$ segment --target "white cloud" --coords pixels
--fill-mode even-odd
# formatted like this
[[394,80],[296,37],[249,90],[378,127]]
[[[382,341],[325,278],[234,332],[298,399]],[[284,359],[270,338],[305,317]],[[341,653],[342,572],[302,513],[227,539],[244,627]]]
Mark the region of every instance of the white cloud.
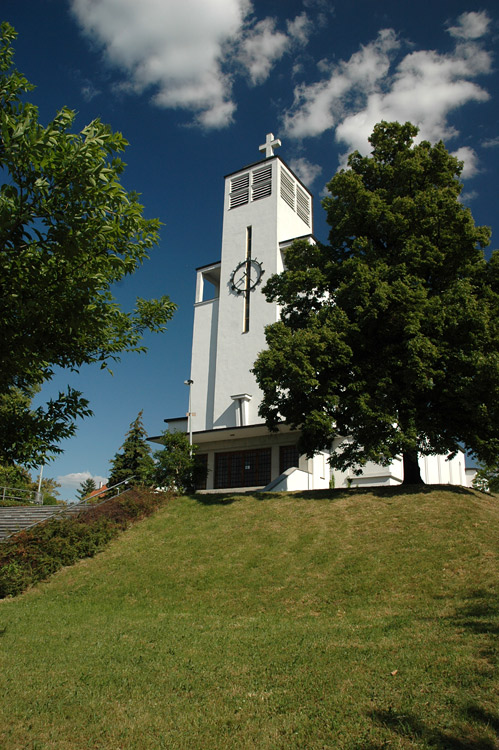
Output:
[[[387,86],[368,95],[363,109],[345,118],[336,131],[336,140],[346,143],[349,148],[355,148],[365,152],[368,146],[367,139],[376,123],[382,120],[403,122],[409,121],[420,127],[420,137],[432,141],[451,138],[458,133],[447,122],[447,115],[453,110],[471,101],[485,101],[490,97],[486,91],[464,77],[466,73],[470,76],[489,71],[490,57],[485,61],[478,54],[476,60],[469,60],[468,70],[465,69],[468,53],[464,56],[458,53],[453,56],[440,55],[433,51],[419,51],[407,55],[397,67]],[[482,65],[478,71],[480,60]]]
[[331,1],[332,0],[303,0],[304,7],[309,8],[315,11],[319,11],[315,19],[315,23],[318,25],[326,25],[328,21],[328,16],[334,16],[335,12],[335,8]]
[[266,80],[274,63],[281,58],[290,45],[290,40],[286,34],[275,30],[276,23],[275,19],[267,18],[257,23],[241,44],[241,51],[239,57],[240,62],[247,68],[253,84],[261,83]]
[[497,136],[497,137],[489,139],[486,140],[481,143],[481,146],[485,148],[491,148],[498,147],[499,145],[499,136]]
[[322,171],[322,167],[302,157],[290,160],[290,167],[303,182],[306,186],[311,186]]
[[63,488],[76,489],[85,481],[89,479],[93,479],[97,487],[99,487],[100,483],[104,484],[107,482],[107,478],[97,475],[92,475],[90,471],[71,473],[57,477],[56,480]]
[[[329,129],[334,129],[336,140],[346,146],[348,151],[357,149],[365,153],[369,150],[368,138],[377,122],[384,120],[411,121],[420,128],[420,137],[432,141],[454,137],[459,134],[448,122],[448,115],[457,108],[472,101],[481,102],[489,100],[489,93],[471,79],[477,76],[491,73],[493,56],[476,39],[487,30],[488,18],[486,13],[460,15],[459,25],[450,29],[457,42],[452,53],[441,54],[433,50],[419,50],[407,54],[397,63],[395,57],[402,47],[393,29],[381,30],[374,41],[363,47],[348,60],[328,68],[323,60],[321,67],[326,76],[319,82],[295,88],[295,104],[283,119],[288,135],[299,137],[318,135]],[[467,153],[467,177],[476,171],[476,158]]]
[[393,30],[380,30],[375,41],[363,47],[347,61],[331,68],[327,79],[310,85],[302,84],[295,88],[295,101],[292,110],[285,115],[284,121],[286,130],[291,136],[300,137],[317,135],[334,126],[344,115],[345,111],[365,100],[365,96],[376,89],[378,82],[386,77],[389,69],[391,56],[399,47],[399,42]]
[[477,198],[479,196],[478,195],[477,191],[467,191],[469,192],[465,192],[461,193],[458,199],[461,203],[467,205]]
[[469,147],[462,147],[453,152],[452,151],[452,156],[456,157],[464,164],[461,176],[464,179],[472,177],[479,172],[478,163],[478,157],[475,151]]
[[220,127],[230,123],[235,106],[231,100],[231,77],[224,71],[223,62],[227,46],[239,38],[244,22],[252,8],[250,0],[191,0],[187,3],[175,0],[101,0],[70,0],[73,13],[86,34],[102,46],[109,61],[123,70],[128,76],[128,86],[123,87],[140,93],[152,87],[157,90],[153,100],[158,106],[187,109],[197,113],[207,127]]
[[81,90],[82,95],[85,101],[88,102],[92,101],[93,99],[101,94],[100,90],[96,88],[92,82],[87,79],[83,84]]
[[312,24],[306,13],[302,13],[293,19],[286,22],[287,34],[276,29],[277,22],[275,18],[265,18],[247,29],[244,34],[237,57],[238,61],[248,70],[251,81],[254,85],[263,83],[267,79],[274,64],[279,60],[297,44],[305,45],[308,41],[312,28]]
[[236,106],[233,96],[234,75],[245,70],[254,86],[266,80],[274,64],[296,45],[307,43],[312,26],[305,12],[283,23],[284,30],[279,30],[275,18],[254,19],[252,0],[140,0],[70,0],[73,13],[85,33],[102,48],[108,61],[122,70],[126,77],[117,87],[121,92],[140,93],[152,89],[152,102],[160,107],[186,110],[195,114],[197,122],[206,128],[221,128],[232,122]]
[[303,12],[292,21],[287,20],[287,29],[290,36],[301,44],[305,45],[308,41],[313,28],[312,22],[306,13]]
[[457,38],[470,39],[476,39],[481,37],[487,33],[490,19],[484,10],[479,12],[465,12],[458,17],[458,26],[449,27],[448,31],[453,36]]

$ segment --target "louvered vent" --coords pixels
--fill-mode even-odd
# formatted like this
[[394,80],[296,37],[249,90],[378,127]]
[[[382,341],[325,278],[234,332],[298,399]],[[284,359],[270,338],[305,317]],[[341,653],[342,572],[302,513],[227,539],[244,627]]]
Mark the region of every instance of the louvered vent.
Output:
[[248,203],[249,199],[249,172],[231,179],[231,188],[230,193],[229,206],[231,209]]
[[281,167],[281,183],[280,192],[281,196],[286,203],[290,206],[292,210],[295,210],[294,182],[287,172]]
[[299,217],[310,227],[310,203],[309,196],[298,185],[296,186],[297,192],[297,204],[296,211]]
[[272,185],[271,181],[272,171],[272,166],[271,165],[258,169],[254,170],[252,174],[252,200],[257,200],[271,195],[272,190],[271,189]]

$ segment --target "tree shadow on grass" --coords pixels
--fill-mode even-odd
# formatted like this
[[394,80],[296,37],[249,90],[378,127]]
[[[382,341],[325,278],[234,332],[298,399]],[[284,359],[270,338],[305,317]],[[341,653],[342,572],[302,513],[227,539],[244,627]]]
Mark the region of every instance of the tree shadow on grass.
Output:
[[[446,731],[433,726],[410,714],[389,710],[374,710],[371,716],[375,723],[407,739],[426,743],[425,746],[442,750],[499,750],[499,713],[474,702],[465,704],[459,708],[463,730]],[[477,656],[489,664],[490,669],[477,669],[474,675],[474,683],[480,687],[484,695],[489,695],[489,686],[495,678],[495,670],[497,661],[499,624],[499,602],[495,593],[484,589],[470,590],[454,612],[447,619],[451,627],[461,631],[468,631],[472,637],[477,636]],[[377,746],[374,746],[365,750],[376,750]]]
[[265,492],[261,490],[251,490],[234,493],[223,492],[195,493],[191,496],[203,505],[229,505],[235,502],[243,501],[248,497],[253,497],[260,501],[269,501],[284,497],[291,498],[296,497],[301,499],[338,501],[368,495],[384,499],[407,495],[426,494],[444,490],[457,495],[465,495],[471,498],[476,497],[477,491],[471,489],[453,485],[403,485],[387,487],[343,488],[279,492]]
[[232,494],[226,493],[210,493],[206,494],[202,493],[195,493],[191,497],[199,503],[206,506],[227,506],[240,501],[244,500],[246,495],[251,493]]
[[335,501],[349,498],[362,497],[368,495],[384,499],[406,495],[431,494],[437,491],[446,491],[460,496],[464,495],[472,498],[476,497],[478,491],[455,485],[401,485],[385,487],[333,488],[325,489],[282,492],[265,492],[261,491],[245,494],[253,494],[258,500],[270,500],[279,497],[291,497],[295,496],[306,499],[318,499]]
[[470,704],[464,708],[463,713],[470,721],[478,722],[488,727],[496,733],[498,740],[499,738],[499,714],[494,714],[480,706],[474,704]]
[[[467,718],[470,720],[469,731],[460,735],[455,732],[448,732],[429,726],[419,719],[406,713],[398,713],[392,710],[387,711],[377,710],[371,714],[374,722],[395,733],[402,737],[426,742],[428,747],[440,750],[497,750],[499,746],[497,742],[497,732],[489,721],[487,712],[476,706],[474,715],[468,714]],[[490,729],[496,734],[496,739],[490,736]]]
[[[499,599],[496,593],[483,589],[477,589],[468,593],[464,602],[449,618],[452,624],[460,628],[465,628],[476,634],[494,636],[499,635]],[[495,648],[496,653],[499,648],[497,639],[494,637],[492,644]]]

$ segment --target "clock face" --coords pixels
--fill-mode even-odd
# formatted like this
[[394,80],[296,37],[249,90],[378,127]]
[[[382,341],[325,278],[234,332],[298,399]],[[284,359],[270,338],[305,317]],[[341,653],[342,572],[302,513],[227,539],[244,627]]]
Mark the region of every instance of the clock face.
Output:
[[230,282],[231,288],[238,294],[253,290],[260,282],[264,272],[261,263],[255,259],[250,259],[240,262],[231,275]]

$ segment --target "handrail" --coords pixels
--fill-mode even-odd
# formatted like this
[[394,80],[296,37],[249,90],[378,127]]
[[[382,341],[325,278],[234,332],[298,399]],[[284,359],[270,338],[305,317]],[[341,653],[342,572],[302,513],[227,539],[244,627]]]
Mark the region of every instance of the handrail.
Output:
[[[102,488],[98,491],[83,499],[78,505],[87,505],[97,497],[101,494],[109,492],[124,484],[127,484],[136,477],[132,475],[124,480],[110,487],[106,487]],[[120,494],[119,491],[113,497]]]
[[[93,506],[92,504],[85,501],[80,502],[82,503],[77,503],[69,504],[69,506],[59,507],[54,513],[54,514],[48,517],[37,521],[22,529],[24,531],[33,528],[38,525],[62,516],[67,513],[69,509],[78,507],[82,509],[82,510]],[[134,475],[103,491],[108,492],[115,489],[123,484],[127,484],[136,476]],[[120,495],[119,492],[103,499],[102,502],[95,505],[94,507],[97,507]],[[12,536],[20,532],[14,532],[7,537],[1,540],[0,543],[8,542]],[[47,506],[50,507],[58,507],[56,506]]]
[[[1,490],[2,501],[6,500],[27,500],[37,504],[41,504],[38,499],[39,493],[35,490],[28,490],[19,488],[15,488],[4,486]],[[29,498],[24,497],[18,493],[23,493],[32,497]]]

